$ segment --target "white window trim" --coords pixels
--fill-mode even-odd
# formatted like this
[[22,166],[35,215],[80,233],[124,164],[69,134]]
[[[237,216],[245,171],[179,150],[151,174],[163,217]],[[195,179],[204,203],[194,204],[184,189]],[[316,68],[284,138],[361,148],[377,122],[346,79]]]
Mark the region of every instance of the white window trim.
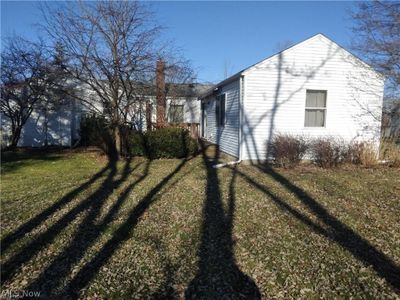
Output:
[[[303,116],[302,122],[304,130],[308,130],[312,131],[319,130],[325,130],[327,127],[327,121],[328,101],[328,89],[314,88],[307,88],[305,91],[304,99]],[[325,111],[324,126],[305,126],[305,122],[306,112],[307,109],[323,110]],[[326,101],[325,106],[324,108],[318,107],[307,107],[306,104],[307,95],[307,91],[322,91],[326,93]]]

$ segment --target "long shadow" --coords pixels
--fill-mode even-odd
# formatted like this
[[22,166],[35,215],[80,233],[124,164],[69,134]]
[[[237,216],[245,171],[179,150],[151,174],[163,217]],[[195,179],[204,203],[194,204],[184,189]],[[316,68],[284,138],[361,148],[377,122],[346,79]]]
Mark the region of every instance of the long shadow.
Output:
[[92,202],[85,217],[81,222],[73,237],[72,241],[68,245],[26,290],[41,290],[42,294],[51,295],[55,289],[59,286],[61,281],[66,277],[76,263],[83,257],[87,250],[100,236],[103,233],[107,226],[113,219],[126,199],[130,191],[147,176],[150,164],[150,160],[147,164],[143,175],[142,175],[128,186],[117,200],[111,207],[103,219],[97,224],[96,220],[99,216],[102,208],[109,197],[117,187],[124,183],[134,170],[138,168],[140,164],[136,165],[133,169],[130,166],[130,159],[125,164],[121,177],[107,184],[109,188],[104,192],[96,196],[97,200]]
[[174,285],[177,272],[178,268],[177,264],[172,262],[168,257],[162,254],[167,251],[165,246],[163,244],[162,240],[156,238],[152,238],[154,246],[155,244],[155,249],[158,253],[159,257],[163,259],[163,269],[162,271],[164,275],[164,279],[162,283],[158,289],[147,298],[152,300],[163,299],[179,299],[179,294],[173,286]]
[[[314,199],[306,192],[275,171],[271,168],[261,168],[264,172],[272,177],[290,192],[296,195],[303,205],[321,221],[328,228],[326,229],[319,225],[274,194],[265,187],[243,173],[240,173],[247,181],[270,197],[281,209],[287,211],[299,220],[308,226],[317,233],[335,242],[351,253],[356,258],[365,264],[372,267],[380,277],[384,278],[390,285],[398,291],[400,290],[400,268],[388,257],[363,238],[356,232],[329,213],[325,208]],[[282,104],[288,102],[294,94],[306,87],[305,84],[316,75],[319,70],[325,65],[327,61],[335,55],[338,50],[332,52],[329,47],[329,54],[325,60],[308,74],[303,72],[298,73],[294,72],[292,76],[302,76],[306,78],[303,84],[285,99],[280,102],[278,100],[281,96],[282,85],[283,59],[282,52],[278,57],[277,71],[278,75],[271,115],[265,114],[251,127],[249,124],[248,117],[244,115],[244,122],[249,128],[248,137],[254,148],[257,162],[261,163],[261,158],[258,152],[255,137],[253,132],[255,127],[264,119],[268,116],[270,118],[269,123],[269,130],[266,144],[269,145],[273,138],[273,134],[275,130],[275,120],[277,111]],[[270,152],[269,147],[267,147],[267,159],[269,158]],[[249,145],[246,142],[247,151],[250,153]]]
[[288,212],[297,219],[309,227],[315,232],[327,238],[336,243],[348,251],[357,259],[366,265],[372,267],[381,278],[384,278],[398,293],[400,290],[400,268],[393,261],[393,260],[377,249],[360,235],[345,224],[332,215],[320,204],[305,191],[291,182],[285,177],[278,173],[270,167],[260,167],[260,169],[277,181],[290,192],[296,195],[297,199],[304,205],[327,227],[326,229],[316,223],[299,211],[288,204],[283,200],[270,191],[264,186],[258,183],[244,173],[240,172],[240,175],[248,182],[267,195],[282,209]]
[[1,156],[1,164],[8,163],[22,163],[27,160],[32,160],[32,159],[36,160],[45,161],[53,161],[64,158],[62,156],[63,153],[61,149],[51,150],[53,149],[46,150],[38,149],[27,150],[23,149],[16,152],[10,151],[2,151]]
[[352,255],[364,263],[364,264],[372,266],[377,273],[396,289],[400,291],[400,268],[387,256],[376,248],[356,232],[329,213],[329,211],[320,204],[305,191],[291,182],[286,178],[271,168],[265,168],[264,171],[288,190],[296,195],[299,200],[321,221],[330,229],[332,239],[344,248],[353,254]]
[[219,157],[218,150],[214,157],[207,156],[207,147],[202,144],[202,151],[203,161],[206,168],[207,178],[206,197],[203,210],[203,219],[201,235],[201,243],[198,252],[199,261],[198,264],[198,271],[185,293],[185,298],[190,299],[260,299],[260,293],[254,281],[240,270],[237,265],[234,256],[233,250],[234,242],[232,237],[235,203],[234,181],[235,183],[236,172],[234,171],[230,187],[229,196],[228,213],[224,210],[217,171],[213,166],[218,163]]
[[[130,212],[127,219],[113,234],[112,238],[106,242],[93,259],[86,263],[64,289],[60,292],[59,297],[66,296],[73,298],[78,298],[81,290],[85,288],[100,269],[112,256],[115,252],[131,235],[141,217],[144,213],[157,198],[157,195],[162,188],[181,170],[188,160],[189,159],[183,159],[179,165],[170,173],[159,182],[154,188],[150,190]],[[125,191],[120,197],[119,201],[123,201],[129,193],[129,191]]]
[[23,247],[20,251],[13,256],[1,266],[2,282],[10,280],[23,264],[29,261],[33,257],[42,249],[54,241],[58,234],[68,226],[79,214],[92,207],[100,199],[106,194],[110,194],[115,186],[112,185],[113,179],[117,172],[116,163],[114,160],[110,160],[106,168],[109,172],[106,178],[98,189],[92,194],[64,215],[44,232],[40,234],[28,244]]
[[80,186],[71,191],[64,196],[52,205],[25,223],[20,226],[15,230],[6,236],[1,240],[1,253],[3,253],[15,242],[21,237],[30,232],[36,228],[50,217],[57,211],[70,202],[79,194],[86,189],[95,182],[109,170],[110,166],[109,164],[94,175],[87,181]]
[[4,175],[16,172],[20,169],[31,166],[39,161],[42,162],[54,162],[63,159],[62,155],[58,154],[45,154],[41,155],[35,154],[27,154],[13,153],[13,156],[7,153],[1,159],[1,175]]

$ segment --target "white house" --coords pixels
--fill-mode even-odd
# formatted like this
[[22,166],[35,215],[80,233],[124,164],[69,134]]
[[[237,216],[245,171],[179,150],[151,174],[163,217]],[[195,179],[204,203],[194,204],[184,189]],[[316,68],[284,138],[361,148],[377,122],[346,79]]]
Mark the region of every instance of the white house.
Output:
[[268,142],[278,133],[287,133],[313,137],[328,136],[340,137],[347,141],[359,140],[371,142],[379,147],[384,83],[384,78],[369,66],[321,33],[312,37],[247,68],[221,82],[201,96],[202,115],[201,120],[202,138],[219,145],[222,151],[241,160],[261,161],[266,159]]
[[[35,109],[24,126],[22,132],[18,145],[20,147],[40,147],[45,145],[72,146],[79,140],[79,135],[80,123],[82,116],[90,111],[85,105],[77,101],[65,101],[65,104],[61,105],[55,109],[45,111],[43,109]],[[210,85],[198,84],[180,84],[168,85],[167,83],[167,88],[173,89],[174,92],[166,93],[166,118],[168,122],[179,123],[200,123],[200,104],[197,97],[206,90],[210,88]],[[154,86],[146,87],[147,94],[137,104],[142,107],[137,109],[132,114],[132,121],[138,129],[146,129],[147,118],[150,118],[151,122],[156,122],[156,99]],[[10,133],[10,122],[3,114],[1,117],[1,124],[2,146],[7,145],[8,137]],[[88,98],[91,94],[87,89],[81,88],[80,91],[85,93]],[[96,107],[101,110],[100,103]]]

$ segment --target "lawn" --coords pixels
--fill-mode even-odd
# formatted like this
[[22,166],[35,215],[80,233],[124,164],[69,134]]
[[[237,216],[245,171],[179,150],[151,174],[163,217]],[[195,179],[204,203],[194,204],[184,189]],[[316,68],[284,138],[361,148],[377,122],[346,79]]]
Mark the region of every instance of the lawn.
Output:
[[63,298],[187,298],[191,299],[284,298],[395,298],[400,296],[400,169],[379,167],[372,169],[345,167],[329,170],[303,166],[290,170],[241,165],[236,167],[212,168],[217,160],[214,150],[210,148],[195,158],[180,160],[149,160],[138,158],[111,164],[96,153],[53,153],[30,156],[18,155],[4,158],[2,162],[1,191],[1,251],[2,293],[23,291],[40,291],[42,297]]

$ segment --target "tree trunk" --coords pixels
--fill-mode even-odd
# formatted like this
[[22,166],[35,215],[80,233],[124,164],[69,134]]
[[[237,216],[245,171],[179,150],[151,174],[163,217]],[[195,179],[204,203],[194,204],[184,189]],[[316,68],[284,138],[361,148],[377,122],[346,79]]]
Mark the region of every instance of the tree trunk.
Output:
[[147,130],[152,130],[152,111],[153,107],[149,100],[148,102],[147,100],[146,105],[146,126]]
[[116,156],[114,157],[118,160],[121,154],[121,133],[119,125],[117,125],[114,130],[114,134],[115,150],[116,153],[115,154]]
[[8,148],[9,149],[13,151],[16,149],[21,135],[22,127],[18,126],[16,128],[12,130],[12,134],[10,144]]
[[46,107],[44,110],[44,130],[43,128],[45,136],[44,145],[45,148],[48,148],[48,121],[49,123],[48,116],[48,112]]
[[121,131],[118,124],[113,127],[113,133],[112,142],[110,146],[109,144],[108,155],[111,160],[117,160],[120,158],[121,154]]
[[157,63],[156,72],[156,91],[157,113],[157,126],[159,127],[165,124],[166,108],[166,103],[165,82],[165,62],[161,60],[160,59]]

